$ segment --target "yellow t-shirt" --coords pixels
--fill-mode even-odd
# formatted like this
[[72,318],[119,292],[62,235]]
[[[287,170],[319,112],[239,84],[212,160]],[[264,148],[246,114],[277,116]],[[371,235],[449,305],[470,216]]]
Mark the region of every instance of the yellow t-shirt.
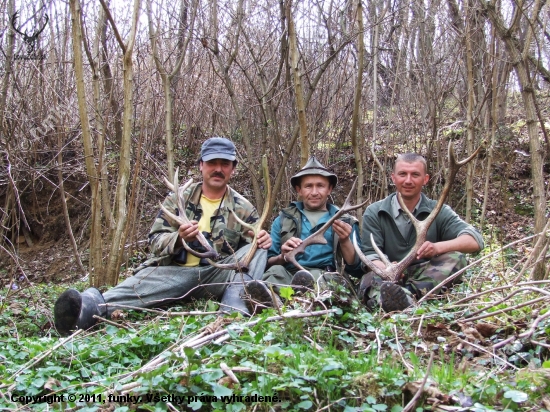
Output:
[[[212,200],[201,194],[200,204],[202,208],[203,212],[202,216],[198,223],[198,227],[199,231],[211,233],[211,219],[214,215],[220,204],[221,199]],[[188,252],[186,263],[182,266],[191,267],[198,266],[200,262],[200,258],[193,255]]]

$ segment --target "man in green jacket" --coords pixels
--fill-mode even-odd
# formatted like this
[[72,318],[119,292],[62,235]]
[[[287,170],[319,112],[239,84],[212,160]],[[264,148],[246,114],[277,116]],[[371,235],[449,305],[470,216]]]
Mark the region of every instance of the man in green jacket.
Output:
[[[449,206],[445,204],[428,231],[426,240],[417,252],[416,259],[405,271],[399,283],[381,282],[371,271],[364,275],[360,283],[359,294],[365,304],[372,309],[380,306],[387,312],[404,309],[413,303],[412,296],[419,298],[439,284],[451,275],[466,266],[467,262],[464,253],[479,252],[484,246],[481,234],[472,226],[463,221]],[[376,244],[391,262],[400,261],[408,254],[416,240],[416,232],[405,212],[401,209],[395,192],[388,197],[369,206],[363,214],[361,251],[378,267],[384,269],[385,265],[378,257],[371,242],[371,233]],[[407,207],[418,220],[424,220],[434,208],[437,202],[426,197],[422,192],[422,188],[429,180],[425,158],[412,152],[397,157],[391,178]]]
[[[210,298],[221,299],[221,310],[225,312],[238,311],[244,314],[250,314],[242,298],[245,294],[243,284],[254,279],[261,279],[264,272],[267,258],[267,250],[271,245],[271,238],[264,229],[258,233],[258,249],[251,260],[248,273],[241,273],[235,270],[218,268],[184,250],[182,239],[194,250],[201,252],[205,251],[196,238],[200,230],[210,245],[222,259],[218,263],[227,264],[243,257],[248,252],[252,238],[249,229],[241,225],[234,217],[233,213],[246,223],[253,224],[259,219],[256,209],[243,197],[229,186],[229,182],[234,173],[237,163],[235,145],[224,137],[212,137],[203,143],[199,160],[202,182],[190,185],[182,194],[189,223],[180,224],[173,220],[161,209],[158,214],[149,234],[149,244],[154,257],[135,270],[134,275],[102,295],[96,288],[90,288],[81,293],[73,289],[66,290],[57,300],[54,309],[55,325],[60,334],[65,335],[76,329],[86,329],[94,325],[97,321],[94,315],[105,317],[110,315],[118,305],[140,307],[152,307],[182,299],[197,298]],[[163,207],[176,216],[180,214],[176,193],[170,193],[163,202]]]

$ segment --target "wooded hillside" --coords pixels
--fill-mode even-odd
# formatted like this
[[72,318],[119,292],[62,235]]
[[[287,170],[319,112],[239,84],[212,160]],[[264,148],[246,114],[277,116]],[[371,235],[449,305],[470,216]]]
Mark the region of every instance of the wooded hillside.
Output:
[[[0,320],[11,319],[13,294],[42,282],[70,284],[78,279],[99,287],[117,284],[119,275],[145,258],[147,233],[166,190],[161,180],[179,167],[181,179],[200,178],[196,165],[202,141],[210,136],[226,136],[237,145],[239,165],[232,185],[261,211],[268,207],[272,218],[295,197],[288,180],[313,155],[339,176],[341,184],[334,193],[334,203],[341,206],[356,176],[359,182],[352,203],[379,200],[394,190],[388,177],[397,153],[418,152],[426,157],[431,178],[426,193],[435,199],[445,182],[447,145],[452,141],[460,159],[482,146],[481,154],[461,171],[448,202],[459,214],[482,231],[486,241],[485,264],[473,268],[480,279],[465,295],[477,292],[486,281],[498,279],[499,285],[520,285],[520,281],[549,281],[550,209],[550,3],[538,0],[470,1],[252,0],[165,0],[36,2],[0,0],[0,204]],[[545,300],[533,302],[533,320],[523,313],[498,321],[501,345],[509,334],[548,330],[548,286],[540,286]],[[267,199],[260,166],[262,155],[267,154],[273,196]],[[385,338],[369,329],[373,318],[355,311],[351,318],[358,323],[367,316],[362,332],[384,344]],[[46,310],[38,314],[42,326],[31,333],[50,333],[44,322],[52,316]],[[140,357],[144,363],[161,352],[161,341]],[[531,346],[540,358],[547,359],[549,342]],[[6,320],[6,336],[19,339],[10,321]],[[539,411],[544,402],[537,398],[529,406]],[[299,324],[306,336],[321,324],[309,327]],[[10,377],[19,367],[3,369]],[[319,400],[317,410],[331,409]],[[500,395],[495,408],[505,408]],[[380,352],[369,361],[380,363]],[[360,396],[370,394],[365,383]]]

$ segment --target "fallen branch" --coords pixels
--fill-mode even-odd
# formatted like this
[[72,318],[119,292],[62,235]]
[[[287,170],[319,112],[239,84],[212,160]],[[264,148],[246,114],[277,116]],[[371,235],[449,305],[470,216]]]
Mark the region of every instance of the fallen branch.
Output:
[[409,412],[413,410],[418,402],[424,390],[424,387],[427,381],[432,365],[434,356],[434,352],[432,351],[427,367],[425,375],[419,389],[412,398],[402,411],[403,412]]
[[[140,373],[146,372],[156,368],[169,362],[164,356],[168,351],[176,347],[175,351],[180,351],[185,347],[189,347],[197,349],[216,339],[216,343],[222,342],[230,338],[229,331],[230,327],[228,326],[223,330],[208,334],[206,332],[194,337],[191,339],[182,343],[173,345],[168,349],[159,354],[152,360],[137,370],[128,374],[120,379],[119,383],[126,381]],[[272,322],[284,319],[312,317],[327,315],[331,313],[335,313],[338,309],[331,309],[313,312],[290,312],[280,315],[270,317],[266,319],[259,319],[247,322],[243,324],[232,324],[231,326],[238,326],[240,328],[252,327],[261,322],[263,323]],[[118,388],[117,392],[123,394],[129,392],[137,387],[141,386],[141,383],[135,382],[130,382]],[[179,365],[181,368],[185,368],[185,362]]]
[[[482,309],[478,311],[471,315],[469,315],[473,317],[467,317],[462,320],[469,321],[475,321],[486,318],[491,317],[508,312],[518,309],[523,307],[532,305],[541,301],[549,300],[549,296],[546,296],[528,301],[514,306],[509,306],[509,307],[492,312],[477,316],[472,315],[482,312],[488,308]],[[495,306],[497,305],[502,302],[497,302],[493,305]]]
[[470,268],[504,250],[512,246],[517,244],[531,239],[541,234],[539,233],[518,240],[510,243],[497,250],[486,255],[463,268],[447,278],[429,291],[417,302],[419,304],[425,300],[437,290],[438,290],[443,286],[460,276],[463,273]]
[[133,331],[134,330],[126,326],[118,323],[99,316],[98,315],[94,315],[93,318],[97,319],[104,323],[114,326],[118,328],[122,328],[129,331]]
[[231,369],[228,367],[226,363],[222,362],[220,364],[220,369],[230,378],[233,383],[238,384],[240,383],[238,379]]
[[[74,339],[74,338],[84,331],[81,329],[79,329],[73,333],[73,334],[62,340],[48,350],[44,352],[40,355],[32,359],[15,372],[11,377],[15,383],[16,377],[25,371],[34,366],[44,359],[50,355],[58,348],[62,346],[67,342]],[[8,392],[12,392],[16,385],[14,382],[8,389]],[[7,387],[3,385],[4,386],[0,386],[0,389]]]

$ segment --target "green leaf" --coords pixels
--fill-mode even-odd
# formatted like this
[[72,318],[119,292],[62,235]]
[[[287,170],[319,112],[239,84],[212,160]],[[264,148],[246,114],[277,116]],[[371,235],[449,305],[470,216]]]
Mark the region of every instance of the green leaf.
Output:
[[217,384],[212,384],[212,388],[216,397],[220,398],[223,396],[231,396],[233,392],[233,391],[224,386],[220,385],[216,383]]
[[511,391],[507,391],[504,393],[504,397],[510,399],[515,402],[518,403],[524,402],[528,399],[528,395],[525,393],[520,391],[514,390],[509,390]]
[[202,402],[198,401],[190,402],[188,406],[192,409],[195,410],[195,411],[200,409],[202,406]]
[[550,368],[550,360],[548,360],[544,362],[542,364],[543,369],[544,368]]
[[32,385],[38,388],[42,388],[45,383],[45,380],[41,378],[38,378],[33,381],[32,380]]
[[281,289],[280,287],[279,293],[282,298],[289,300],[295,293],[295,291],[290,287],[282,287]]
[[296,406],[297,408],[306,410],[310,409],[313,405],[314,404],[310,401],[308,400],[300,402]]

